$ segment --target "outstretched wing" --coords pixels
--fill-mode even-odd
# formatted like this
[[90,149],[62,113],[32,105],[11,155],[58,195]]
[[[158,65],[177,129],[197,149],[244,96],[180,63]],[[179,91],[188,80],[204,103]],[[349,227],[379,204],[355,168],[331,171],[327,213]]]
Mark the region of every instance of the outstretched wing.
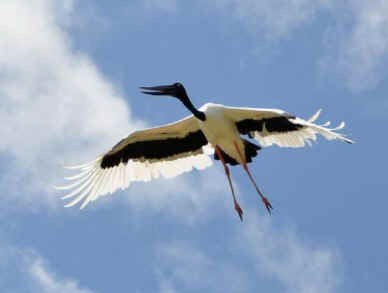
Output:
[[330,122],[320,125],[313,123],[321,113],[319,109],[309,120],[304,120],[288,113],[282,110],[274,109],[244,108],[226,107],[225,114],[235,121],[237,129],[240,133],[256,139],[264,148],[273,144],[283,147],[303,147],[306,143],[311,145],[311,141],[316,140],[316,134],[320,134],[329,140],[337,139],[349,143],[354,142],[336,131],[341,129],[345,126],[344,122],[334,128],[328,128]]
[[132,181],[147,181],[160,176],[170,178],[193,169],[203,169],[211,165],[212,161],[208,156],[213,152],[205,136],[199,128],[194,116],[190,116],[177,122],[162,126],[134,132],[114,146],[111,150],[94,161],[83,165],[64,167],[68,169],[79,170],[79,174],[64,179],[75,181],[69,185],[54,187],[59,190],[71,190],[63,199],[73,198],[65,207],[70,207],[83,200],[81,208],[85,207],[88,203],[95,200],[101,196],[112,193],[119,188],[124,189],[128,187]]

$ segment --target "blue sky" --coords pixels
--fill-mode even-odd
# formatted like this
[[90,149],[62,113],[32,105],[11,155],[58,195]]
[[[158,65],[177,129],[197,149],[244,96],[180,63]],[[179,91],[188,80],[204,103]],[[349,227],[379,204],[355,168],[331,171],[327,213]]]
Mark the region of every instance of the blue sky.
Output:
[[[385,125],[388,121],[387,110],[388,4],[384,1],[336,1],[332,0],[192,1],[160,0],[99,2],[95,1],[3,0],[0,4],[0,135],[0,185],[2,192],[0,211],[0,287],[2,292],[38,292],[89,293],[130,291],[167,293],[208,291],[213,292],[387,292],[388,237],[385,232],[387,198],[386,159],[387,142]],[[183,82],[196,106],[209,101],[234,106],[281,108],[306,119],[323,107],[322,122],[329,120],[336,124],[344,120],[348,123],[343,131],[357,142],[354,146],[321,139],[310,148],[286,149],[275,147],[263,149],[251,167],[256,179],[275,207],[273,216],[268,216],[254,189],[239,166],[232,168],[232,176],[246,217],[242,224],[233,209],[226,179],[218,162],[208,169],[189,173],[173,179],[134,184],[128,189],[99,200],[81,211],[76,208],[65,209],[59,193],[51,185],[63,183],[63,164],[74,164],[92,160],[134,129],[171,122],[187,115],[187,110],[173,99],[158,99],[140,94],[138,87],[176,82]]]

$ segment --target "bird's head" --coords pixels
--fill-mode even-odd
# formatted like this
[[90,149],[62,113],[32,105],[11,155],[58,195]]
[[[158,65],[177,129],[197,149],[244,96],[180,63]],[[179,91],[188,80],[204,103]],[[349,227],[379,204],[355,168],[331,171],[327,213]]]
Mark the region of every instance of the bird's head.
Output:
[[179,99],[185,106],[188,110],[192,112],[194,116],[204,122],[206,118],[204,113],[200,111],[199,111],[194,107],[189,98],[184,87],[181,83],[177,82],[171,85],[167,85],[150,87],[139,87],[143,90],[142,93],[159,96],[171,96]]
[[187,98],[187,94],[185,89],[183,85],[178,82],[171,85],[167,85],[150,87],[139,87],[143,90],[142,93],[152,95],[162,95],[175,97],[181,100]]

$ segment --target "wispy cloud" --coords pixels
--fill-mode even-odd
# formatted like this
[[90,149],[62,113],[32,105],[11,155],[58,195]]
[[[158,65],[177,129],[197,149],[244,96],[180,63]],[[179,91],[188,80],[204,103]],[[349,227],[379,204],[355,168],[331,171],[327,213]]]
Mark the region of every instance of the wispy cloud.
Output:
[[314,243],[308,244],[291,228],[276,229],[269,219],[262,217],[255,217],[252,210],[249,218],[243,226],[236,227],[234,233],[222,240],[222,251],[232,251],[239,255],[238,261],[235,257],[218,259],[217,253],[211,253],[193,245],[193,243],[185,240],[172,242],[158,247],[157,251],[161,261],[157,266],[157,272],[160,278],[161,292],[180,292],[186,290],[195,292],[201,289],[214,292],[251,292],[252,288],[256,288],[263,276],[268,280],[274,280],[283,287],[282,292],[323,293],[334,292],[338,289],[341,279],[341,261],[337,249],[318,245]]
[[131,195],[126,197],[124,202],[139,210],[146,210],[150,209],[154,212],[166,211],[169,215],[177,217],[184,223],[188,225],[196,224],[205,222],[219,213],[225,211],[233,213],[232,204],[232,199],[227,184],[226,177],[222,172],[220,167],[213,166],[209,169],[202,171],[193,171],[194,174],[188,174],[179,178],[164,180],[155,180],[153,184],[145,183],[140,183],[131,189]]
[[219,0],[210,2],[206,1],[201,2],[203,7],[210,8],[224,16],[240,24],[246,31],[251,32],[261,44],[257,46],[263,46],[262,40],[269,41],[277,41],[283,39],[291,39],[295,31],[309,25],[318,20],[321,15],[331,19],[322,33],[322,39],[326,46],[326,50],[319,62],[320,68],[330,76],[334,78],[340,78],[346,88],[356,92],[375,88],[383,80],[385,73],[384,65],[388,55],[388,3],[382,0],[374,1],[368,1],[352,0],[344,2],[328,0],[316,0],[312,1],[304,0],[285,1],[281,0],[255,1]]
[[205,3],[205,5],[215,8],[238,22],[249,31],[255,33],[260,39],[273,40],[288,38],[291,33],[305,24],[310,23],[315,15],[320,9],[329,5],[331,0],[316,0],[312,1],[306,0],[295,0],[291,1],[277,0],[268,0],[260,1],[250,0],[246,1],[230,0],[218,0]]
[[321,67],[330,73],[336,71],[345,82],[346,86],[353,91],[358,92],[374,88],[383,80],[385,68],[384,65],[388,55],[388,3],[385,1],[360,1],[356,0],[346,2],[349,4],[338,11],[332,11],[337,17],[337,26],[329,28],[324,38],[330,53],[321,60]]
[[339,284],[340,280],[340,256],[338,252],[335,248],[321,247],[314,244],[309,244],[300,239],[299,235],[290,227],[279,231],[274,230],[274,226],[270,224],[270,220],[256,217],[244,229],[241,235],[237,235],[236,241],[242,249],[242,243],[247,244],[248,248],[248,256],[253,256],[257,271],[281,282],[288,292],[321,292],[319,293],[333,292]]
[[43,258],[38,256],[31,261],[27,268],[27,271],[31,280],[37,288],[36,292],[55,293],[92,293],[93,291],[83,288],[79,285],[77,280],[66,278],[62,279],[56,276],[54,272],[50,271]]
[[196,292],[200,291],[219,292],[250,292],[249,287],[250,283],[249,278],[249,274],[243,269],[232,262],[227,262],[218,260],[197,248],[189,241],[175,241],[166,245],[162,245],[156,249],[160,262],[156,269],[156,273],[159,279],[161,292]]
[[0,277],[0,290],[4,292],[25,292],[64,293],[92,293],[94,292],[80,285],[78,280],[66,277],[62,277],[51,270],[46,260],[35,251],[30,249],[23,249],[2,243],[0,246],[1,253],[0,254],[0,270],[2,273]]

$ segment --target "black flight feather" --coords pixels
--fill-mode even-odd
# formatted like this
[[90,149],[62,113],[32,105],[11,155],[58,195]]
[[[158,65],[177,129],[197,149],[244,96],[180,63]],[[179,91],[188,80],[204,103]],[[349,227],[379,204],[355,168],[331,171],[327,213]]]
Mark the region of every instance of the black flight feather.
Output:
[[133,142],[127,145],[118,151],[115,151],[115,147],[103,157],[101,164],[102,169],[118,166],[121,162],[126,163],[131,159],[136,160],[162,160],[179,154],[193,152],[198,150],[203,146],[207,144],[208,142],[201,130],[188,133],[187,135],[181,138],[178,137],[174,138],[159,139]]

